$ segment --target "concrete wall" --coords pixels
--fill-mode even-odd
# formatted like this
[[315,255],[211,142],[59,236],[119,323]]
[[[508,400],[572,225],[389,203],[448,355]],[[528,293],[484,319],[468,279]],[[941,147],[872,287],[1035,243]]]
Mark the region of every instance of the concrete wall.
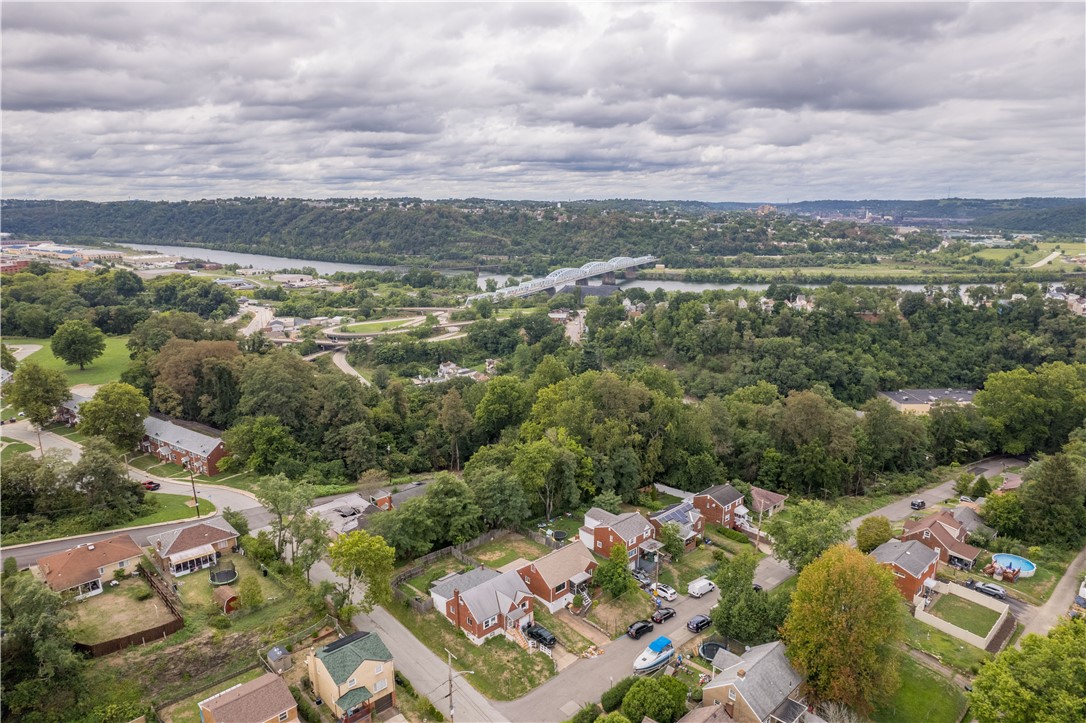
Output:
[[1009,613],[1009,606],[993,598],[960,585],[937,582],[934,587],[935,592],[956,595],[982,606],[993,610],[999,613],[999,617],[988,633],[984,638],[954,625],[942,619],[928,613],[924,609],[924,599],[921,595],[914,598],[915,608],[915,618],[955,637],[983,650],[991,641],[999,630]]

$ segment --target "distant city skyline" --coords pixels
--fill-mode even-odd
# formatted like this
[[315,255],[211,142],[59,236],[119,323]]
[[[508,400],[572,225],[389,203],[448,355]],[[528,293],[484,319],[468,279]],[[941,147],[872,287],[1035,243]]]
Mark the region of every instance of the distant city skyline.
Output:
[[70,4],[6,2],[2,6],[2,178],[4,198],[174,200],[242,196],[321,198],[356,196],[554,200],[623,198],[755,202],[965,197],[1082,196],[1086,187],[1086,7],[1082,3],[566,4]]

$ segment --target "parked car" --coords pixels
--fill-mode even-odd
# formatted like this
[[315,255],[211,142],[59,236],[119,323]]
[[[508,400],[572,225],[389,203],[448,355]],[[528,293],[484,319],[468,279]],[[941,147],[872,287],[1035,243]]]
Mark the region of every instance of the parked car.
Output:
[[763,589],[761,585],[757,583],[753,583],[752,586],[753,591],[757,592],[761,592]]
[[676,611],[672,608],[668,607],[661,607],[655,611],[651,617],[652,622],[659,624],[662,623],[676,615]]
[[161,484],[155,481],[151,480],[146,480],[142,482],[142,485],[146,490],[153,491],[159,490],[161,488]]
[[926,501],[918,499],[911,501],[910,505],[912,509],[917,510],[924,509],[926,506]]
[[627,635],[631,638],[636,640],[646,633],[650,632],[654,629],[654,625],[650,621],[644,620],[638,620],[629,626],[627,630]]
[[664,599],[670,602],[676,600],[677,594],[675,590],[669,586],[661,583],[653,583],[650,587],[650,592],[655,595]]
[[555,636],[543,626],[536,624],[532,624],[525,631],[526,636],[549,648],[554,647],[558,642]]
[[969,496],[962,496],[959,498],[959,502],[966,503],[970,503],[975,502],[973,498]]
[[990,583],[978,583],[974,589],[982,593],[1001,600],[1006,597],[1006,590],[1001,586]]
[[707,628],[711,625],[711,619],[705,615],[695,615],[687,624],[687,628],[692,632],[697,633]]
[[709,579],[703,577],[691,581],[688,585],[688,595],[699,598],[715,589],[715,584]]
[[632,574],[633,576],[641,587],[646,587],[651,584],[651,580],[645,572],[639,569],[635,569]]

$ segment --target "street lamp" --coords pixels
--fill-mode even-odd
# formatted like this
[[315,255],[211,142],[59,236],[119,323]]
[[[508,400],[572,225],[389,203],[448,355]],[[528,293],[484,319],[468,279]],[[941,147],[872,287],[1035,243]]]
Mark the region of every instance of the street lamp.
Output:
[[183,466],[188,471],[192,488],[193,499],[195,506],[197,519],[200,519],[199,502],[196,491],[193,473],[189,463],[185,462]]

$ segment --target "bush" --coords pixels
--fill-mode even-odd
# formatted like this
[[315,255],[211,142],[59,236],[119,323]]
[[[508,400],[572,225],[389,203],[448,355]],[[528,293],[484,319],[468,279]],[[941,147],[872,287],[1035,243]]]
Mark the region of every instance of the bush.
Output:
[[569,723],[593,723],[602,713],[600,706],[594,703],[589,703],[580,709],[572,718]]
[[729,539],[741,543],[750,544],[750,541],[748,537],[739,531],[721,526],[716,529],[720,534]]
[[703,689],[700,687],[696,687],[691,690],[690,697],[692,701],[700,703],[703,699]]
[[153,591],[148,588],[140,588],[135,592],[134,596],[137,601],[145,601],[151,599],[154,595]]
[[224,630],[230,628],[232,624],[231,620],[223,614],[216,614],[207,621],[209,626],[218,630]]
[[409,680],[404,677],[398,669],[394,673],[394,677],[398,691],[407,695],[410,697],[416,697],[416,692]]
[[323,723],[320,713],[311,705],[309,701],[299,690],[296,686],[290,686],[289,689],[297,704],[298,712],[299,717],[307,723]]
[[639,678],[635,676],[630,676],[621,680],[601,696],[601,702],[604,712],[610,713],[620,707],[623,699],[629,690]]
[[[125,569],[116,569],[113,576],[116,581],[122,581],[128,577],[128,571]],[[7,559],[13,559],[12,557]],[[5,564],[7,562],[5,559]]]

